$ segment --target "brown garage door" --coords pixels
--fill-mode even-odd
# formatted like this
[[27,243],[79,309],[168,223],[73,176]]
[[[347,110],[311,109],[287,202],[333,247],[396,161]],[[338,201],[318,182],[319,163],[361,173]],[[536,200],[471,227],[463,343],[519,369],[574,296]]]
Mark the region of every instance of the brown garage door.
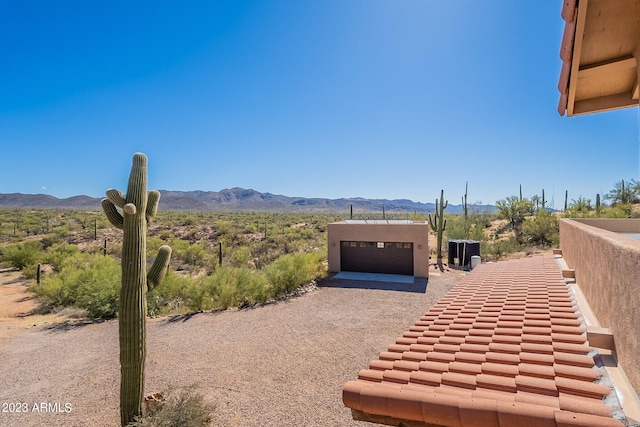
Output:
[[414,271],[413,264],[413,244],[405,242],[369,242],[341,241],[341,271],[348,271],[378,273],[409,275],[413,275]]

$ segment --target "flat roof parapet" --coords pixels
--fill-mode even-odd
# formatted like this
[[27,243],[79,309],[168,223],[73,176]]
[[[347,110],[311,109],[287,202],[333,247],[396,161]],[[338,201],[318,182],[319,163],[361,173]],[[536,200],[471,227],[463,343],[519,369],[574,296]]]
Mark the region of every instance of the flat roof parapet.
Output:
[[415,221],[408,219],[345,219],[343,223],[352,224],[413,224]]

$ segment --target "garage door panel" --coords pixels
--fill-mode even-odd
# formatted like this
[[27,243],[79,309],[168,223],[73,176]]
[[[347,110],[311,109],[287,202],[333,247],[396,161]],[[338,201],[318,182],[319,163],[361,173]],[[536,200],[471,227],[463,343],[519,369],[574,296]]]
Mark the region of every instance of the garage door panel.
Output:
[[348,271],[392,274],[413,275],[413,244],[405,242],[341,242],[341,270]]

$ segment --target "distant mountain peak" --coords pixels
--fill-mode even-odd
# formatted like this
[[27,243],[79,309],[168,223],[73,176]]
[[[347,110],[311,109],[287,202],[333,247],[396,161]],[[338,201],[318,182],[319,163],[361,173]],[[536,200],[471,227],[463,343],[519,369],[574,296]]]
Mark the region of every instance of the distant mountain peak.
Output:
[[[417,202],[406,199],[369,199],[360,197],[335,199],[319,198],[292,197],[259,192],[253,189],[234,187],[217,191],[204,191],[200,190],[188,191],[160,190],[161,198],[160,202],[162,210],[226,211],[303,212],[349,213],[352,206],[355,213],[382,213],[383,206],[386,213],[391,215],[396,214],[426,213],[434,211],[434,204]],[[0,208],[58,208],[67,209],[100,210],[100,199],[82,195],[59,199],[51,195],[14,193],[0,194]],[[451,214],[462,213],[461,205],[449,205],[446,212]],[[484,208],[494,210],[494,206],[480,206],[480,210]]]

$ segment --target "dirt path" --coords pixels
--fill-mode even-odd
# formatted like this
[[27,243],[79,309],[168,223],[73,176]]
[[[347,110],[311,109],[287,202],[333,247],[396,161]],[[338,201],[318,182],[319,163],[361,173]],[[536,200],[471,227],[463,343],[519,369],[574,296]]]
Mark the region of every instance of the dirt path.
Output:
[[0,273],[0,349],[2,349],[14,338],[32,329],[40,327],[68,321],[72,319],[60,314],[37,314],[38,303],[35,294],[28,290],[28,283],[23,278],[21,272],[17,271],[8,271]]
[[20,271],[0,273],[0,348],[3,348],[9,340],[33,326],[32,319],[28,316],[37,306],[35,299],[33,294],[27,291],[27,283],[22,279]]
[[[229,426],[375,426],[367,423],[353,421],[350,412],[341,401],[342,386],[389,346],[456,283],[466,274],[451,270],[444,273],[433,272],[425,292],[405,292],[372,288],[380,285],[363,282],[330,281],[318,289],[288,301],[247,310],[233,310],[172,318],[149,319],[147,336],[147,360],[145,392],[174,392],[192,386],[215,406],[214,425]],[[118,337],[117,321],[81,325],[46,324],[26,329],[15,335],[0,350],[0,404],[17,403],[28,410],[20,413],[3,413],[0,405],[0,426],[116,426],[119,421],[118,398],[119,386]]]

